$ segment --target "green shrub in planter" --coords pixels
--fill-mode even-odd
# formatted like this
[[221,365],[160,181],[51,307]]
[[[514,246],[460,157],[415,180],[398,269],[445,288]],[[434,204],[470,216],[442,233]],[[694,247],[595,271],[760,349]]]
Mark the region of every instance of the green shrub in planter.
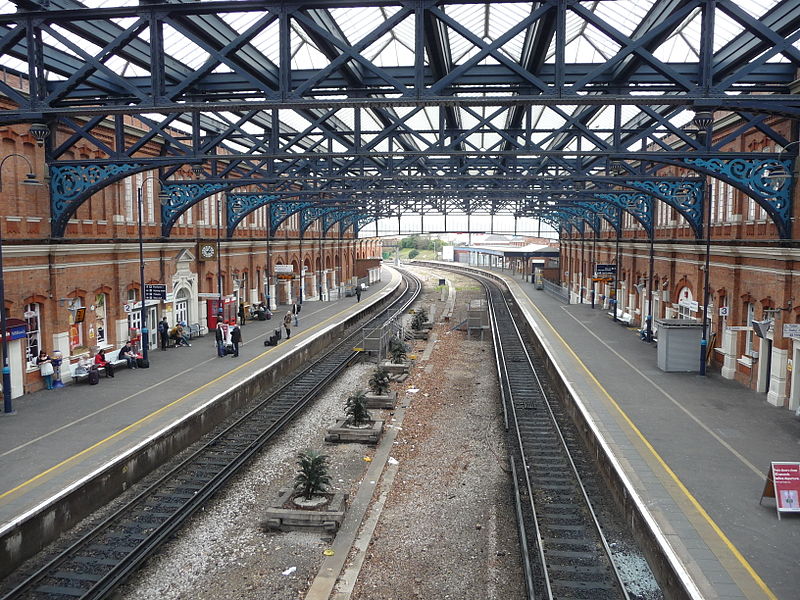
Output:
[[373,373],[369,381],[370,390],[375,394],[380,395],[385,395],[388,391],[390,383],[390,380],[388,371],[382,367],[378,367]]
[[294,482],[294,489],[299,492],[305,499],[310,500],[315,496],[325,492],[330,484],[330,478],[328,471],[327,455],[323,455],[313,450],[298,453],[298,465],[299,469]]
[[357,426],[369,423],[372,419],[366,407],[366,395],[362,392],[358,392],[348,398],[345,407],[345,413],[347,417],[347,421],[350,425]]
[[424,324],[428,319],[426,311],[423,309],[419,309],[415,314],[411,322],[411,326],[414,331],[418,331],[422,330]]
[[401,340],[395,336],[390,339],[388,350],[391,358],[391,362],[397,364],[403,363],[407,358],[408,346]]

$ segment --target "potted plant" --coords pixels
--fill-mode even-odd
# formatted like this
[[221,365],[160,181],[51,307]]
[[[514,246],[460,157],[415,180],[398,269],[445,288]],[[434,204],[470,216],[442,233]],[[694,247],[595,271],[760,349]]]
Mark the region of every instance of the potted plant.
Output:
[[427,329],[426,325],[427,321],[427,315],[425,309],[418,309],[415,313],[411,321],[411,327],[414,333],[414,337],[417,339],[428,339]]
[[408,347],[406,343],[401,340],[395,335],[389,341],[388,347],[389,361],[382,365],[386,370],[393,374],[400,374],[408,372],[408,365],[406,364]]
[[378,409],[394,409],[397,393],[389,390],[391,380],[389,372],[383,366],[378,366],[372,375],[369,381],[370,392],[366,394],[367,408]]
[[331,478],[329,474],[328,456],[312,450],[298,452],[297,459],[298,470],[292,487],[285,487],[280,490],[278,498],[267,508],[265,520],[260,524],[264,531],[276,530],[285,531],[302,529],[321,530],[328,532],[336,532],[343,521],[346,507],[347,494],[343,491],[333,492],[329,490]]
[[359,391],[348,397],[345,404],[345,417],[337,419],[334,425],[327,430],[325,441],[332,442],[357,442],[373,444],[377,443],[383,428],[383,420],[374,420],[367,409],[365,393]]
[[328,474],[328,456],[309,449],[309,451],[298,453],[298,463],[299,469],[294,482],[294,490],[299,493],[299,497],[303,498],[308,501],[312,500],[315,496],[320,495],[327,490],[330,484],[330,477]]
[[346,423],[353,427],[361,427],[369,424],[372,420],[371,416],[366,407],[366,397],[364,393],[360,391],[348,397],[345,406]]

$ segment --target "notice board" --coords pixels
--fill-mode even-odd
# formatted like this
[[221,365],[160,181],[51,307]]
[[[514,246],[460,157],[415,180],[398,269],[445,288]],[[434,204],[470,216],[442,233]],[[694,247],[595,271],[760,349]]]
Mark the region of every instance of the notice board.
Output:
[[771,497],[776,499],[776,509],[779,520],[782,512],[800,512],[800,462],[771,462],[762,497]]

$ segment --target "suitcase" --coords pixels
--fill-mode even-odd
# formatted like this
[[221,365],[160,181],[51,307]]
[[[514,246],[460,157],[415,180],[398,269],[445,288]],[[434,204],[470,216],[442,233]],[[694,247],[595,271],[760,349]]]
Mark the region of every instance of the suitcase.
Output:
[[136,359],[137,363],[137,367],[140,368],[149,368],[149,359],[146,359],[139,357]]
[[100,380],[99,371],[96,369],[92,369],[89,371],[88,378],[88,383],[91,385],[96,385],[98,384]]

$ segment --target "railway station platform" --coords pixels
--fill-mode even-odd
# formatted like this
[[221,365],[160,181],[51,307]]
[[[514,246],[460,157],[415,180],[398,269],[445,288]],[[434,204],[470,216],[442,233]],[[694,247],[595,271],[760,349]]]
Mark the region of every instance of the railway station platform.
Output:
[[299,327],[292,326],[289,340],[284,331],[278,346],[264,347],[264,340],[277,328],[282,328],[283,317],[289,307],[279,306],[271,320],[249,321],[242,327],[243,342],[238,356],[217,357],[214,332],[190,341],[192,346],[149,351],[150,369],[118,368],[114,378],[101,377],[99,384],[77,383],[50,391],[44,390],[15,399],[15,414],[0,417],[0,530],[5,553],[16,541],[12,532],[20,524],[47,512],[47,508],[124,456],[132,453],[191,415],[198,413],[256,372],[271,369],[286,356],[309,345],[318,337],[384,298],[398,285],[401,277],[397,271],[383,269],[382,278],[362,293],[360,302],[353,296],[334,301],[304,302],[299,318]]
[[800,598],[797,550],[800,545],[800,514],[782,514],[778,520],[774,499],[766,498],[760,503],[771,461],[800,461],[800,422],[793,411],[768,405],[765,394],[759,394],[710,371],[706,378],[694,373],[665,372],[657,368],[657,345],[641,341],[637,330],[614,322],[607,311],[584,304],[569,305],[506,270],[483,268],[505,279],[571,387],[624,473],[683,575],[694,598],[709,600],[772,599],[793,600]]

